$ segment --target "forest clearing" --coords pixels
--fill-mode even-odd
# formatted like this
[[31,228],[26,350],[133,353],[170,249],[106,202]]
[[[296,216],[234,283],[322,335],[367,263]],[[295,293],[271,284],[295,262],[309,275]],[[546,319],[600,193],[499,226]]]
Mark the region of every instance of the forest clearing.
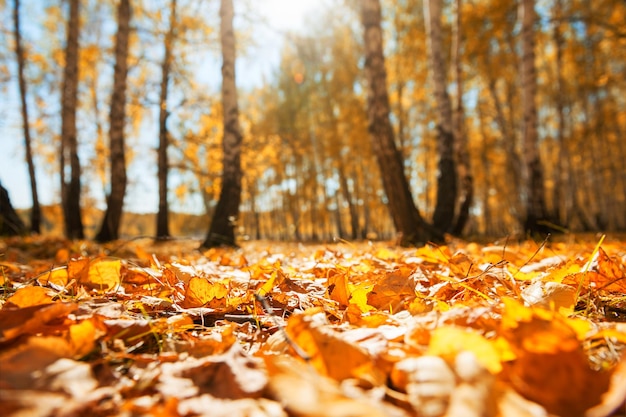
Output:
[[298,0],[0,0],[0,137],[0,393],[2,417],[153,416],[347,417],[351,416],[464,417],[626,417],[626,33],[624,0]]

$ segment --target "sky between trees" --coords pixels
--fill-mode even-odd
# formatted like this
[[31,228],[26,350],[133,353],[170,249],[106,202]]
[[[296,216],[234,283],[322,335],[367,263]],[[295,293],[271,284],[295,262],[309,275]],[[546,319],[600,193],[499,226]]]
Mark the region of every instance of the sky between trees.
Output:
[[[305,23],[327,6],[330,1],[324,0],[249,0],[245,2],[235,3],[236,9],[245,11],[246,17],[236,16],[235,23],[246,31],[251,31],[257,41],[244,51],[240,51],[237,68],[241,88],[249,89],[262,85],[264,78],[269,78],[280,62],[280,53],[283,39],[287,32],[302,30]],[[6,141],[5,152],[0,153],[0,173],[4,186],[10,191],[12,202],[16,208],[28,208],[32,205],[28,185],[28,173],[24,166],[18,166],[15,162],[24,158],[23,141]],[[9,78],[2,78],[2,87],[6,97],[0,104],[4,117],[0,118],[0,137],[20,137],[22,133],[19,115],[19,103],[17,83],[13,78]],[[132,185],[126,202],[130,210],[139,213],[152,212],[156,210],[156,176],[146,177]],[[45,35],[40,32],[44,16],[39,12],[42,1],[23,1],[24,38],[31,41]],[[205,79],[208,88],[218,94],[220,82],[219,69],[220,64],[219,60],[217,40],[213,39],[214,46],[207,45],[208,55],[203,68],[209,75],[199,76]],[[41,197],[43,204],[51,204],[58,200],[58,182],[39,165],[38,172],[42,186]],[[3,6],[2,27],[10,45],[10,0]],[[153,161],[148,158],[142,159],[139,154],[135,161],[131,161],[131,166],[138,166],[137,170],[142,171],[149,168]],[[196,204],[179,205],[179,209],[196,212],[204,209]],[[14,72],[10,54],[2,65],[8,65],[7,70]],[[146,136],[156,134],[148,122],[142,129],[148,132]],[[217,16],[210,18],[217,25]],[[52,7],[56,2],[48,1]],[[144,142],[151,143],[152,137]]]

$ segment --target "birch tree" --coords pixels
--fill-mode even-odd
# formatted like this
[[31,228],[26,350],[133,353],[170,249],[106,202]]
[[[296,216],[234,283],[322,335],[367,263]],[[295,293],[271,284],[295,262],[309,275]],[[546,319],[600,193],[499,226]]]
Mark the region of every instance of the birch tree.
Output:
[[526,232],[537,232],[543,229],[541,222],[546,220],[546,211],[543,172],[539,156],[538,145],[538,125],[536,99],[537,89],[537,78],[535,64],[535,53],[534,49],[535,43],[534,29],[535,19],[534,0],[522,0],[521,4],[522,22],[522,44],[521,75],[523,118],[523,179],[522,196],[525,203],[525,211],[524,228]]
[[109,144],[110,150],[110,192],[107,198],[107,206],[100,230],[95,239],[102,242],[114,240],[119,237],[119,231],[127,182],[124,131],[126,116],[125,112],[128,65],[131,7],[130,0],[120,0],[117,13],[118,27],[115,46],[115,58],[114,79],[110,110]]
[[440,230],[446,232],[450,231],[453,224],[456,199],[457,195],[457,169],[454,157],[454,126],[452,106],[446,85],[446,66],[444,62],[441,20],[442,0],[424,0],[424,7],[425,22],[428,39],[431,74],[435,92],[437,121],[436,122],[438,151],[439,157],[437,183],[437,198],[433,221],[434,226]]
[[80,4],[79,0],[69,0],[69,17],[67,21],[67,40],[65,52],[65,63],[62,92],[61,131],[60,171],[61,185],[61,197],[64,217],[65,233],[67,238],[74,239],[84,239],[84,234],[80,204],[81,182],[80,162],[78,154],[78,146],[76,120],[78,85],[79,18],[79,10]]
[[27,86],[24,73],[25,71],[25,59],[21,36],[20,21],[20,0],[14,0],[13,16],[16,60],[18,68],[18,80],[20,96],[25,150],[30,182],[32,205],[30,216],[30,230],[34,233],[40,233],[41,211],[38,194],[31,142],[30,126],[27,99]]
[[168,171],[169,171],[167,150],[169,141],[169,134],[167,126],[167,121],[169,114],[167,102],[168,98],[168,91],[172,61],[172,52],[176,27],[176,18],[177,0],[171,0],[170,6],[169,27],[164,39],[164,55],[161,67],[161,78],[159,104],[159,136],[158,159],[158,171],[159,203],[157,215],[156,234],[158,238],[166,238],[170,236],[169,225],[168,180]]
[[236,49],[233,25],[234,12],[232,0],[221,0],[220,9],[220,33],[222,56],[222,96],[223,118],[223,161],[222,184],[218,203],[213,216],[210,228],[201,247],[208,248],[218,246],[235,246],[235,230],[238,217],[241,198],[241,184],[242,180],[241,157],[242,131],[239,122],[235,71]]

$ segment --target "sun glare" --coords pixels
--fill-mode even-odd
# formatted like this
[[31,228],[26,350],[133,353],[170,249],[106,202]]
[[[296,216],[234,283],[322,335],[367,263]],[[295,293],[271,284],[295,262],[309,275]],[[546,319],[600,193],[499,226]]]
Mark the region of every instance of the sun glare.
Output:
[[314,10],[318,8],[323,3],[319,0],[266,0],[261,2],[263,9],[263,14],[267,16],[268,22],[274,29],[281,30],[289,30],[296,29],[302,26],[307,16]]

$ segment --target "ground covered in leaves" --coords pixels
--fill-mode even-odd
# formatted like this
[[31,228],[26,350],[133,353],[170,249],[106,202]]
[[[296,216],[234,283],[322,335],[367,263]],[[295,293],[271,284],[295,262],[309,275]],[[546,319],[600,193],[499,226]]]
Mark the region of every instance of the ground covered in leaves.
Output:
[[621,240],[599,237],[568,237],[562,242],[500,242],[484,245],[451,240],[448,245],[408,249],[377,243],[340,244],[312,246],[249,242],[240,249],[197,251],[198,242],[136,240],[105,245],[38,238],[0,240],[0,416],[407,416],[626,416],[626,245]]

